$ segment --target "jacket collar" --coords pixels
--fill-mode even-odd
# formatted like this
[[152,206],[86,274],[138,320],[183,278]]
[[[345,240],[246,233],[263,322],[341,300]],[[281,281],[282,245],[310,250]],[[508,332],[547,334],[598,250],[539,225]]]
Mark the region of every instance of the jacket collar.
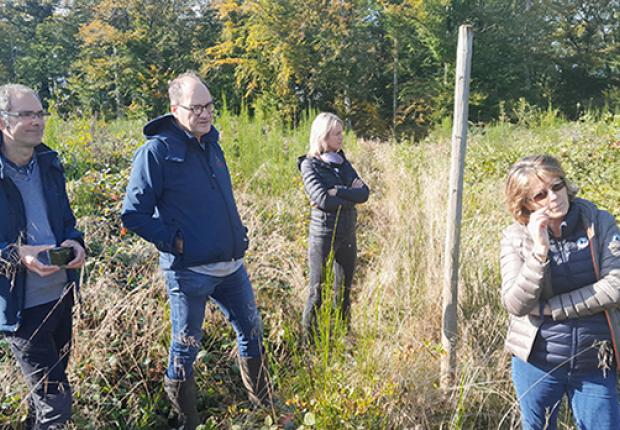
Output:
[[596,220],[598,209],[594,204],[587,200],[581,198],[577,198],[571,203],[571,207],[575,207],[578,211],[579,218],[586,229],[587,230],[591,229],[593,235],[594,225]]
[[298,157],[298,164],[300,167],[302,161],[307,158],[308,159],[313,163],[320,164],[326,166],[334,166],[338,167],[343,165],[348,161],[346,156],[343,150],[341,150],[337,152],[343,159],[343,163],[341,164],[333,164],[326,161],[319,157],[309,157],[305,155]]
[[217,143],[219,139],[219,131],[212,125],[210,131],[201,137],[200,142],[197,138],[186,131],[178,125],[172,114],[165,114],[151,121],[145,125],[144,130],[145,137],[149,140],[153,138],[159,140],[165,144],[168,152],[165,158],[171,161],[184,161],[186,152],[189,146],[201,143],[208,146],[213,143]]
[[[569,209],[564,219],[561,224],[561,238],[571,234],[578,228],[582,221],[581,213],[582,209],[582,206],[573,202],[570,203]],[[587,228],[587,223],[582,226]]]
[[[37,157],[37,162],[40,168],[44,169],[52,166],[62,170],[60,163],[57,156],[58,155],[56,151],[54,151],[43,143],[41,143],[34,148],[33,157]],[[3,157],[0,157],[0,180],[5,179],[5,174],[6,164],[4,161]],[[0,133],[0,149],[4,144],[3,139],[3,135],[4,134]]]

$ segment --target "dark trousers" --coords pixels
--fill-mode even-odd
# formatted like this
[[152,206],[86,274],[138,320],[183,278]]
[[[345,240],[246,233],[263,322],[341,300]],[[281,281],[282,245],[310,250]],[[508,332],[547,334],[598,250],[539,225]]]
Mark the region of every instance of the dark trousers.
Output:
[[[308,298],[304,309],[302,321],[305,339],[310,339],[316,328],[317,323],[316,319],[317,313],[322,303],[322,287],[325,283],[326,265],[332,245],[332,235],[315,235],[311,233],[309,237],[308,257],[310,277]],[[334,257],[333,265],[334,281],[333,290],[334,304],[340,308],[342,318],[348,323],[350,316],[350,296],[357,251],[355,233],[340,237],[335,237],[333,241]]]
[[66,294],[62,299],[23,310],[22,323],[17,332],[7,337],[13,354],[22,371],[30,391],[28,400],[29,406],[29,428],[38,429],[60,429],[71,418],[71,391],[66,374],[71,345],[72,329],[72,294]]

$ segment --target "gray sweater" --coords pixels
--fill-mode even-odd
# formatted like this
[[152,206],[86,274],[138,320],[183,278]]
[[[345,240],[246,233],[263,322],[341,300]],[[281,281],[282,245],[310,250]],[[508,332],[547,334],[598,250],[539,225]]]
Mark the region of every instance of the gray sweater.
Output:
[[[28,166],[18,167],[3,157],[6,167],[5,172],[19,190],[23,202],[27,220],[26,243],[30,245],[56,245],[56,240],[49,223],[46,204],[41,183],[41,177],[35,153]],[[63,269],[49,276],[43,277],[28,270],[26,277],[26,283],[24,309],[51,302],[61,297],[67,278],[66,271]],[[46,263],[45,255],[41,255],[39,259]]]

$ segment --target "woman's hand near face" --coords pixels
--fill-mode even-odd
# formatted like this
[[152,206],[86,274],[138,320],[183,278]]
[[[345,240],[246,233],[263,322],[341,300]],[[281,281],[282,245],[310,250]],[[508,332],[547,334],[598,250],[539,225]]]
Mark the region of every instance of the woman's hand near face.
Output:
[[548,229],[549,217],[547,214],[547,204],[545,206],[531,213],[527,227],[530,235],[534,243],[534,254],[542,260],[546,260],[550,244]]

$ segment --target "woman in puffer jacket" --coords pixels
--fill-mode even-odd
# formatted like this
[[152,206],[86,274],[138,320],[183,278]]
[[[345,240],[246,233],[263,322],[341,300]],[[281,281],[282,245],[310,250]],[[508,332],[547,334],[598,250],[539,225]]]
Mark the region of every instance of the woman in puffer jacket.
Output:
[[580,429],[590,430],[620,429],[620,415],[616,367],[619,363],[617,344],[620,334],[620,232],[613,216],[587,200],[576,198],[577,188],[567,179],[559,162],[550,155],[525,157],[514,164],[509,171],[505,189],[508,208],[515,222],[504,230],[501,245],[502,303],[511,316],[505,347],[512,353],[512,376],[519,402],[524,429],[556,429],[557,414],[562,398],[566,395],[576,423]]
[[312,208],[308,244],[308,256],[310,277],[308,298],[303,313],[304,338],[311,341],[315,333],[317,312],[322,302],[322,285],[325,281],[325,267],[331,250],[334,250],[334,301],[338,303],[341,317],[348,325],[350,310],[350,294],[356,259],[356,212],[355,205],[368,201],[369,189],[359,176],[342,151],[343,133],[343,123],[335,114],[323,112],[319,114],[312,123],[308,153],[298,159],[298,166],[301,172],[306,193],[309,197]]

